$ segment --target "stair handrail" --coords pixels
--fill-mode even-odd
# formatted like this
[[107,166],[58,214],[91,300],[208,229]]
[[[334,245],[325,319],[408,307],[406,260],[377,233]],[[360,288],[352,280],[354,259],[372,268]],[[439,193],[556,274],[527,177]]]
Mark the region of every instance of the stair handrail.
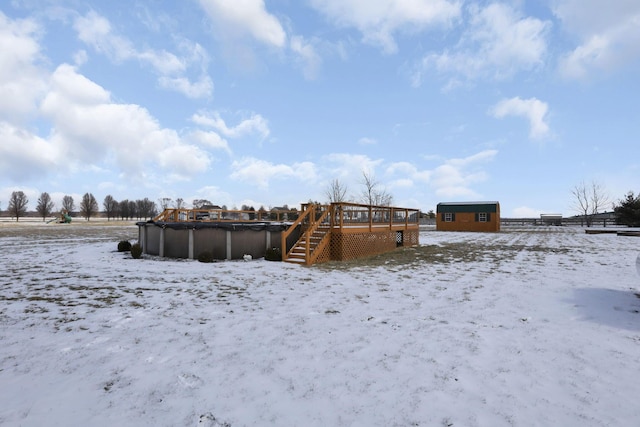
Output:
[[177,210],[179,209],[171,208],[165,208],[164,210],[155,217],[153,219],[154,222],[168,221],[170,217],[178,216],[176,214]]
[[[319,218],[310,223],[310,227],[306,230],[305,235],[305,264],[310,265],[313,263],[312,260],[310,246],[310,238],[320,225],[327,217],[333,210],[333,206],[329,205]],[[329,233],[325,233],[321,241],[314,249],[313,253],[316,254],[318,248],[323,242],[326,238]],[[314,255],[313,260],[317,259],[318,255]]]
[[295,245],[292,246],[291,250],[287,250],[287,243],[286,245],[287,238],[297,227],[299,225],[313,212],[313,216],[315,216],[315,205],[310,205],[308,209],[305,209],[303,213],[283,232],[281,234],[281,260],[284,261],[287,259],[295,247]]

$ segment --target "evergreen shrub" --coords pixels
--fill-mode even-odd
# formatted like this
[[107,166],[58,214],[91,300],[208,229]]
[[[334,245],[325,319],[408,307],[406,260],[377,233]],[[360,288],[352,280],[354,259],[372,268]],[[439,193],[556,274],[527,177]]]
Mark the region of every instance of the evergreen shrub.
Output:
[[203,251],[205,252],[200,253],[197,258],[199,262],[208,263],[210,263],[214,261],[213,255],[212,253],[208,251]]
[[131,252],[131,254],[134,259],[138,259],[141,258],[142,254],[142,246],[139,244],[137,243],[132,245],[130,250]]
[[117,248],[119,253],[120,252],[126,252],[131,250],[131,244],[128,240],[124,240],[119,242]]
[[267,249],[265,255],[265,260],[272,261],[281,261],[282,259],[282,254],[280,249],[275,247],[269,249]]

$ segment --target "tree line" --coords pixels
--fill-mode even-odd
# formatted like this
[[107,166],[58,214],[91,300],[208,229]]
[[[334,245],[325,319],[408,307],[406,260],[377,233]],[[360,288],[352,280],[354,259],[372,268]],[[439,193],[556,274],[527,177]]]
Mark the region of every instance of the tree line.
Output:
[[624,197],[617,202],[611,202],[611,198],[606,190],[600,183],[594,181],[589,184],[583,182],[575,186],[571,192],[573,199],[573,209],[578,212],[585,220],[587,227],[591,227],[595,216],[603,211],[609,206],[613,208],[616,224],[631,227],[640,227],[640,195],[635,195],[633,191],[628,192]]
[[[73,196],[65,195],[62,200],[61,207],[58,211],[48,192],[44,192],[39,195],[36,204],[35,213],[45,221],[56,213],[73,215],[77,213],[88,221],[101,213],[108,220],[115,219],[128,220],[154,218],[159,212],[168,208],[185,209],[187,204],[181,197],[175,200],[169,198],[162,198],[156,203],[147,198],[135,200],[127,200],[117,201],[112,195],[108,195],[104,198],[101,211],[93,194],[85,192],[77,208]],[[7,211],[9,215],[17,221],[28,214],[29,199],[23,191],[13,191],[10,197]],[[249,213],[250,220],[254,218],[256,211],[262,219],[268,217],[266,209],[262,206],[257,210],[252,206],[242,204],[241,211]],[[214,206],[208,199],[195,199],[192,203],[193,209],[209,209]],[[291,209],[286,205],[276,209],[286,211],[296,211],[295,207]],[[228,207],[224,205],[216,208],[226,211]],[[235,206],[232,210],[236,210]]]
[[[103,213],[107,220],[116,219],[128,220],[152,218],[157,214],[156,203],[146,198],[139,200],[127,200],[118,201],[108,194],[103,201]],[[68,195],[63,196],[59,213],[72,215],[76,212],[88,221],[101,213],[97,200],[92,193],[85,193],[77,206],[73,197]],[[13,191],[10,196],[7,211],[10,216],[18,221],[27,215],[29,200],[24,191]],[[56,212],[55,204],[48,192],[42,192],[37,199],[35,211],[44,221]]]

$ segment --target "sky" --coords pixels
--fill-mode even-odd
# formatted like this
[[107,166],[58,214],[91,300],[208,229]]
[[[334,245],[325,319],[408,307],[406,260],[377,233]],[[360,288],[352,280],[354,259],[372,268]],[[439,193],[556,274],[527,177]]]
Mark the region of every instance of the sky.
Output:
[[624,0],[576,0],[485,2],[457,0],[225,0],[143,1],[12,0],[0,5],[0,209],[6,209],[12,191],[24,191],[33,210],[41,192],[49,192],[59,210],[63,195],[72,195],[78,204],[84,193],[92,193],[100,204],[108,194],[117,199],[182,199],[188,204],[199,198],[228,208],[294,206],[311,201],[327,202],[327,190],[335,179],[346,189],[349,200],[362,202],[364,174],[375,180],[379,189],[393,196],[393,205],[430,211],[440,202],[499,200],[503,217],[535,217],[542,213],[576,214],[571,190],[583,183],[600,183],[614,203],[630,191],[640,193],[640,1]]

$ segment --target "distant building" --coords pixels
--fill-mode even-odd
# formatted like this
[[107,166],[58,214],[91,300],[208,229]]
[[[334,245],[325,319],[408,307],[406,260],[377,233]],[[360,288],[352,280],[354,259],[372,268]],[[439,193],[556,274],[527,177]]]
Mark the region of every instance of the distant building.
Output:
[[562,214],[541,214],[540,217],[541,220],[544,225],[551,225],[558,226],[562,225]]
[[500,209],[499,202],[495,201],[485,201],[481,202],[452,202],[440,203],[437,205],[436,220],[436,230],[441,231],[467,231],[490,232],[496,232],[500,231]]

